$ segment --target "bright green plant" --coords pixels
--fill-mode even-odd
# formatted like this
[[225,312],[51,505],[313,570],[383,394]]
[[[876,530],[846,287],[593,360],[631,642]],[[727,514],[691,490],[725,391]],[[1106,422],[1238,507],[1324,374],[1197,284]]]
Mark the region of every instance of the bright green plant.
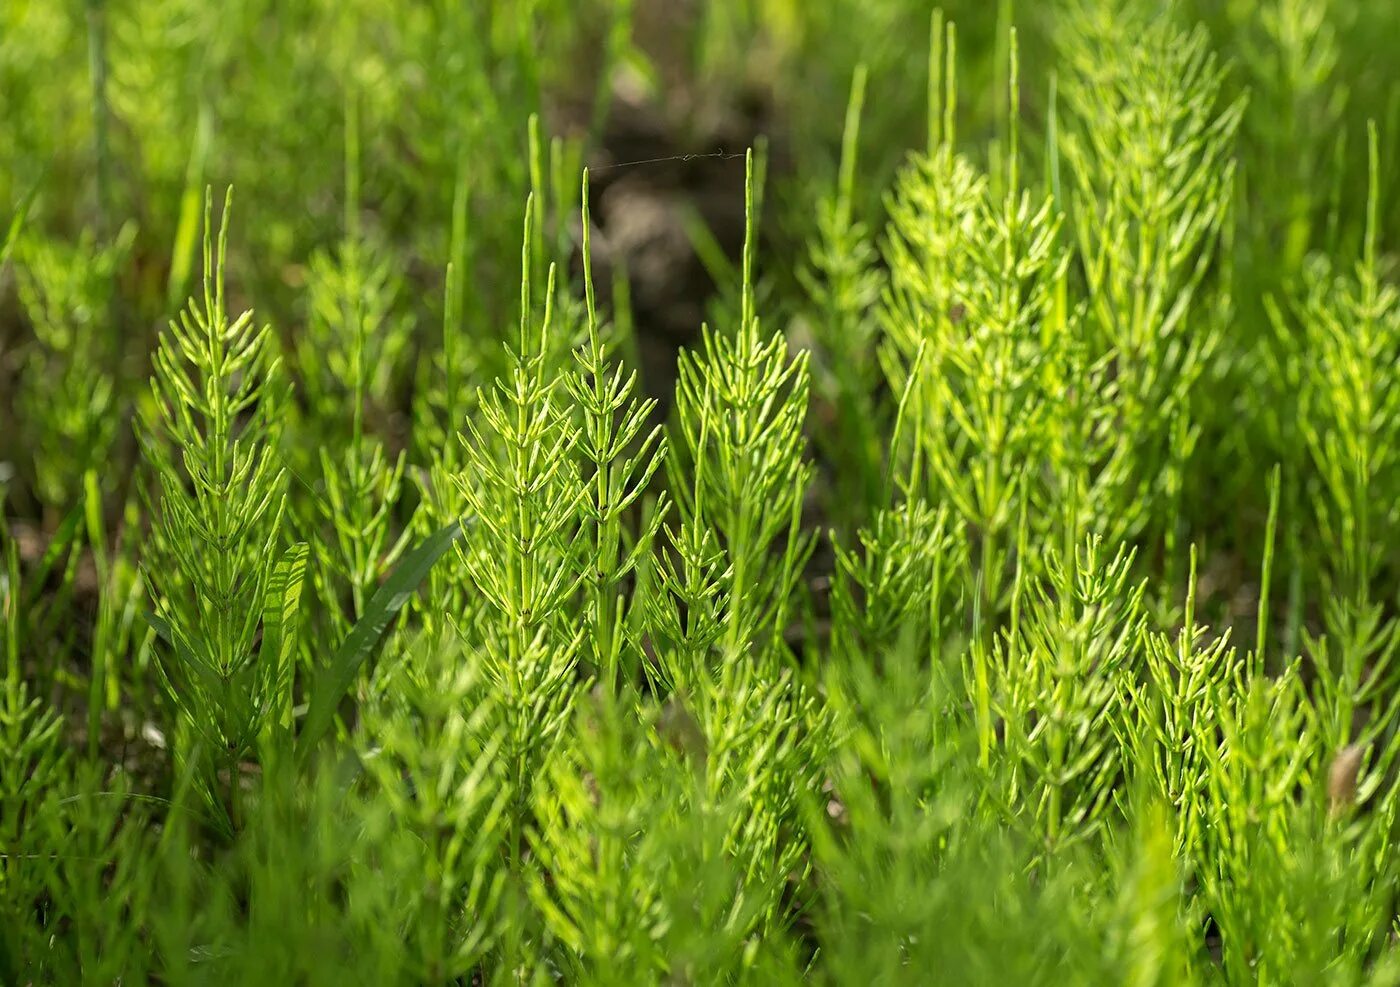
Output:
[[410,935],[406,951],[407,965],[427,983],[442,983],[467,974],[489,951],[500,932],[497,919],[505,876],[499,852],[505,836],[508,788],[503,785],[501,709],[495,701],[480,661],[469,652],[431,649],[420,644],[398,657],[398,663],[377,680],[359,744],[368,787],[364,836],[386,867],[430,881],[421,894],[397,903]]
[[678,373],[676,412],[689,476],[675,472],[673,486],[684,522],[712,529],[728,563],[728,599],[722,648],[732,654],[750,648],[760,658],[771,654],[773,636],[781,633],[791,615],[789,600],[813,542],[801,528],[801,511],[812,468],[804,457],[806,443],[803,432],[810,382],[804,354],[790,361],[781,335],[763,339],[756,311],[752,269],[756,239],[753,229],[753,156],[749,156],[746,187],[750,224],[744,248],[743,295],[739,323],[732,335],[706,327],[701,355],[683,357]]
[[[984,767],[993,765],[991,712],[994,708],[1005,737],[996,761],[1004,765],[1008,793],[999,797],[1006,806],[1024,806],[1014,811],[1015,821],[1028,827],[1035,842],[1052,853],[1089,835],[1102,825],[1123,766],[1114,740],[1115,724],[1123,718],[1129,684],[1136,677],[1135,658],[1141,643],[1143,586],[1132,587],[1128,575],[1131,557],[1121,553],[1106,561],[1102,545],[1092,538],[1069,560],[1047,559],[1047,578],[1031,589],[1024,613],[1003,642],[998,642],[984,672],[979,648],[972,651],[974,695],[980,756]],[[1098,730],[1085,730],[1088,723],[1098,724]]]
[[[1115,427],[1134,438],[1109,445],[1107,461],[1095,464],[1095,486],[1084,491],[1094,517],[1113,519],[1113,538],[1131,537],[1143,527],[1152,499],[1178,495],[1160,476],[1190,459],[1197,429],[1190,420],[1193,389],[1220,342],[1220,328],[1201,316],[1203,289],[1230,206],[1234,177],[1233,142],[1245,105],[1242,99],[1224,105],[1222,94],[1224,71],[1202,30],[1183,32],[1148,5],[1113,2],[1074,3],[1058,37],[1068,76],[1064,94],[1073,117],[1059,145],[1071,176],[1063,194],[1071,215],[1088,301],[1084,322],[1088,361],[1111,358],[1115,383],[1109,393]],[[1161,531],[1174,546],[1177,507],[1168,501],[1150,509],[1170,519]]]
[[1057,284],[1067,260],[1057,245],[1058,220],[1051,201],[1020,189],[1014,132],[1005,194],[993,193],[990,181],[953,153],[952,109],[955,100],[951,61],[948,67],[947,128],[935,150],[904,174],[892,202],[887,257],[892,270],[885,324],[891,382],[912,394],[905,412],[913,434],[911,490],[949,502],[968,531],[977,533],[977,556],[986,615],[1004,608],[1010,584],[1008,559],[1016,529],[1034,493],[1045,430],[1046,399],[1043,382]]
[[[1397,571],[1395,203],[1384,168],[1397,143],[1390,5],[1344,0],[1242,4],[1092,0],[984,4],[952,22],[923,3],[714,0],[689,12],[641,0],[295,4],[19,0],[0,9],[0,101],[17,112],[0,138],[0,425],[0,981],[35,985],[717,983],[1394,984],[1400,981],[1394,842],[1400,833],[1400,694]],[[717,283],[694,340],[656,339],[657,301],[702,269]],[[211,178],[251,192],[248,223],[214,225]],[[739,186],[737,148],[702,146],[747,117],[764,121]],[[196,297],[158,339],[145,330],[187,290],[202,260]],[[122,383],[150,361],[151,389],[137,397]]]
[[[258,328],[249,311],[231,320],[226,307],[225,266],[229,195],[216,239],[212,227],[212,195],[206,198],[203,295],[167,330],[155,360],[151,407],[142,425],[145,450],[155,470],[158,555],[147,565],[147,577],[155,591],[157,624],[165,640],[160,656],[161,679],[176,717],[184,759],[200,763],[208,794],[220,791],[227,822],[238,823],[243,761],[263,739],[290,728],[292,671],[285,633],[273,634],[272,614],[294,613],[306,554],[302,545],[281,553],[284,476],[273,453],[282,395],[267,327]],[[263,620],[265,602],[272,612]]]
[[629,619],[621,584],[634,571],[640,559],[651,552],[653,540],[665,518],[668,504],[664,498],[647,506],[647,518],[635,536],[623,523],[664,461],[666,447],[661,425],[646,426],[656,407],[654,399],[636,400],[637,375],[612,361],[612,352],[599,326],[592,272],[587,177],[585,172],[582,215],[583,237],[582,247],[587,311],[587,345],[576,350],[577,371],[563,382],[580,415],[582,424],[578,440],[587,489],[579,505],[583,520],[589,601],[588,617],[593,645],[593,661],[605,683],[616,682],[624,653],[636,643],[626,638],[635,621]]

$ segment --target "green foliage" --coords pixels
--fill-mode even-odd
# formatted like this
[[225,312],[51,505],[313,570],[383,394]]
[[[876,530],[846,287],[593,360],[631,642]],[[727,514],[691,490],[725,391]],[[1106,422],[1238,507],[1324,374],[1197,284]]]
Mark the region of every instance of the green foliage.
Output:
[[236,818],[242,761],[269,729],[289,726],[292,669],[288,654],[258,630],[264,602],[290,580],[286,567],[296,565],[296,548],[279,564],[284,495],[283,473],[274,455],[282,396],[277,362],[269,352],[269,327],[257,328],[250,311],[230,320],[226,307],[224,275],[229,195],[214,254],[211,197],[206,200],[205,273],[202,303],[194,301],[161,339],[152,380],[152,406],[142,422],[145,453],[155,469],[158,553],[147,570],[169,650],[160,654],[161,677],[185,740],[184,758],[208,762],[205,785],[212,793],[217,763],[224,767],[227,812]]
[[853,215],[860,127],[868,78],[863,65],[853,79],[836,186],[819,204],[818,233],[813,244],[809,266],[797,271],[812,304],[812,330],[822,359],[814,372],[814,386],[833,410],[835,428],[819,430],[814,437],[834,471],[831,494],[845,524],[858,524],[881,500],[881,446],[877,403],[872,396],[879,372],[875,355],[879,327],[871,315],[885,282],[867,228]]
[[623,984],[665,975],[696,981],[759,976],[758,970],[783,968],[782,942],[769,943],[760,958],[746,945],[773,893],[771,876],[756,871],[760,861],[730,852],[727,840],[746,814],[744,800],[707,798],[702,767],[711,755],[689,713],[675,703],[659,709],[630,695],[624,703],[601,691],[578,709],[577,742],[552,761],[537,807],[539,830],[532,842],[539,864],[531,893],[552,935],[560,942],[562,966],[580,983]]
[[115,364],[122,354],[106,325],[112,314],[118,273],[130,252],[135,230],[128,225],[113,243],[99,248],[92,233],[84,233],[75,244],[43,240],[21,241],[17,254],[19,295],[35,335],[33,350],[25,356],[29,366],[17,401],[19,414],[36,423],[33,449],[37,492],[46,504],[72,503],[78,499],[84,468],[107,457],[116,438],[120,396]]
[[664,495],[648,506],[648,517],[635,536],[624,525],[625,514],[637,504],[663,462],[666,449],[662,426],[647,427],[657,405],[653,399],[637,400],[638,374],[612,362],[612,347],[604,340],[598,318],[593,284],[587,178],[585,172],[583,194],[583,257],[587,312],[588,344],[575,350],[576,372],[563,382],[580,415],[582,425],[578,440],[587,489],[579,506],[582,515],[589,596],[588,618],[594,643],[593,663],[608,683],[616,681],[624,649],[636,642],[627,640],[632,624],[622,583],[635,570],[640,560],[651,552],[653,540],[665,518],[667,503]]
[[[712,530],[727,563],[724,659],[750,648],[760,658],[771,654],[771,639],[788,624],[790,596],[813,542],[801,528],[801,509],[812,469],[804,457],[806,441],[803,431],[810,383],[805,354],[789,361],[786,342],[780,335],[764,340],[756,313],[751,268],[756,241],[751,225],[744,246],[743,302],[737,329],[732,335],[704,327],[700,353],[683,355],[678,371],[676,403],[684,456],[673,461],[672,484],[686,526]],[[749,155],[746,186],[749,217],[753,217],[753,159]]]
[[[16,112],[0,139],[0,556],[0,981],[27,984],[1018,983],[1399,983],[1400,689],[1400,395],[1393,179],[1399,104],[1383,44],[1400,26],[1391,4],[1270,0],[1256,4],[1082,0],[940,12],[903,0],[474,3],[18,2],[0,8],[0,101]],[[648,269],[669,267],[667,231],[628,253],[626,230],[677,218],[719,288],[669,378]],[[769,130],[738,177],[704,142],[750,110]],[[252,207],[234,232],[207,187],[236,179]],[[743,247],[724,227],[710,197],[744,207]],[[157,339],[150,334],[194,283],[196,296]]]
[[[1231,151],[1245,103],[1241,100],[1222,106],[1223,71],[1203,30],[1184,33],[1154,14],[1149,4],[1088,4],[1066,20],[1061,48],[1072,71],[1065,93],[1073,118],[1062,145],[1073,183],[1066,195],[1074,222],[1088,301],[1083,327],[1088,360],[1111,359],[1115,383],[1104,396],[1112,409],[1112,426],[1133,438],[1113,446],[1094,486],[1116,485],[1128,488],[1110,500],[1133,507],[1130,515],[1115,518],[1114,538],[1132,537],[1145,522],[1144,510],[1169,518],[1163,534],[1174,544],[1175,504],[1150,507],[1152,499],[1177,493],[1160,477],[1189,459],[1197,437],[1190,419],[1193,390],[1220,343],[1220,328],[1205,316],[1200,298],[1230,206],[1235,166]],[[1088,503],[1094,517],[1111,516],[1097,496]]]
[[459,650],[437,651],[415,644],[375,685],[360,743],[369,796],[363,807],[364,829],[352,841],[370,847],[380,866],[405,876],[418,875],[429,882],[420,892],[397,902],[396,920],[410,936],[404,958],[422,982],[437,983],[465,975],[488,953],[500,931],[499,905],[506,876],[500,853],[506,830],[508,787],[504,786],[502,714],[479,658]]
[[[1115,724],[1121,720],[1142,626],[1142,588],[1128,584],[1129,557],[1121,553],[1109,562],[1101,558],[1102,547],[1092,539],[1069,560],[1048,559],[1046,579],[1032,588],[1026,610],[989,659],[974,647],[971,658],[982,765],[991,766],[991,712],[994,708],[1003,733],[1000,770],[1006,774],[1007,794],[999,796],[1031,831],[1035,841],[1051,854],[1092,834],[1102,821],[1122,767],[1114,740]],[[1091,723],[1099,727],[1087,732],[1082,725]]]

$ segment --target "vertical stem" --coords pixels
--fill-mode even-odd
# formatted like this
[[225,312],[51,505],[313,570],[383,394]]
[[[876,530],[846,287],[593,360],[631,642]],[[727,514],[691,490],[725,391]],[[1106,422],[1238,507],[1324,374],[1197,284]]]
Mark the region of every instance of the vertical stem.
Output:
[[956,142],[956,115],[957,93],[956,63],[957,53],[957,40],[956,25],[950,21],[947,25],[946,36],[945,90],[943,100],[944,119],[941,132],[942,140],[951,151]]
[[352,447],[358,473],[361,462],[365,393],[367,389],[364,361],[365,333],[360,243],[360,146],[358,92],[353,76],[347,79],[345,97],[345,217],[346,255],[344,259],[349,276],[347,288],[349,294],[346,314],[352,321],[351,375],[353,387],[352,414]]
[[84,502],[88,542],[92,549],[100,588],[97,620],[94,632],[88,703],[88,748],[90,757],[97,758],[102,715],[107,705],[107,693],[109,674],[107,658],[113,621],[112,611],[115,586],[107,553],[107,540],[102,518],[101,490],[96,470],[90,468],[84,472]]
[[104,0],[86,0],[86,12],[94,137],[97,225],[99,238],[105,238],[108,232],[110,201],[110,176],[108,134],[106,31]]
[[752,279],[753,257],[756,246],[755,242],[754,165],[753,149],[749,149],[746,154],[745,209],[745,236],[742,251],[742,286],[740,332],[746,340],[754,312],[754,291]]
[[975,708],[975,723],[978,745],[978,765],[984,771],[989,770],[992,739],[989,670],[990,655],[987,641],[990,636],[983,631],[987,618],[983,610],[984,584],[986,577],[985,568],[979,568],[975,577],[977,585],[973,596],[973,636],[971,657],[973,668],[973,687]]
[[852,220],[855,178],[859,145],[859,132],[867,82],[867,69],[863,63],[858,65],[853,75],[843,134],[837,195],[838,227],[844,232]]
[[1365,236],[1361,280],[1361,316],[1357,330],[1361,338],[1362,382],[1358,403],[1360,440],[1359,460],[1354,467],[1353,509],[1356,515],[1353,599],[1360,613],[1368,608],[1372,570],[1370,491],[1373,456],[1371,431],[1373,395],[1377,386],[1375,365],[1374,324],[1379,308],[1379,286],[1377,272],[1378,211],[1379,205],[1379,157],[1377,128],[1374,119],[1368,125],[1368,191]]
[[464,148],[459,152],[452,205],[452,217],[448,282],[452,288],[451,301],[445,302],[444,323],[444,355],[447,371],[447,406],[449,421],[456,423],[458,388],[456,377],[458,370],[455,344],[464,321],[469,241],[470,168],[467,155]]
[[242,819],[240,775],[240,750],[231,745],[228,752],[229,816],[231,825],[236,833],[241,827]]
[[528,119],[528,161],[531,195],[536,205],[532,213],[530,268],[531,277],[537,279],[544,275],[545,213],[547,209],[547,191],[544,178],[545,154],[541,135],[539,114],[533,112]]
[[1256,628],[1256,642],[1254,655],[1255,673],[1263,672],[1265,664],[1265,644],[1268,632],[1269,614],[1269,602],[1280,498],[1281,466],[1276,465],[1270,475],[1269,484],[1269,509],[1266,527],[1260,585],[1259,604]]
[[927,153],[931,158],[945,137],[942,130],[942,78],[944,54],[944,15],[941,7],[935,10],[931,19],[928,66],[927,97]]
[[1047,188],[1056,206],[1062,209],[1064,204],[1061,192],[1058,111],[1058,87],[1057,74],[1052,71],[1050,75],[1046,129],[1047,152],[1045,156],[1046,164],[1046,182]]
[[[1014,57],[1011,53],[1015,45],[1014,29],[1011,23],[1011,0],[998,0],[994,35],[995,55],[994,60],[996,77],[994,81],[998,92],[1005,93],[1010,89],[1010,77],[1014,72]],[[1011,127],[1011,115],[1014,108],[1009,102],[997,101],[996,106],[996,131],[998,135],[1008,135]]]
[[1020,84],[1018,36],[1015,27],[1010,27],[1008,38],[1008,119],[1007,123],[1008,143],[1007,178],[1007,196],[1008,204],[1013,204],[1020,180],[1018,163],[1019,149],[1019,121],[1020,109],[1019,88]]
[[592,577],[591,604],[596,622],[595,654],[600,658],[600,669],[610,690],[617,687],[619,674],[615,637],[612,575],[617,553],[616,519],[612,515],[612,493],[609,473],[611,445],[608,397],[605,381],[607,352],[599,331],[596,306],[596,295],[591,266],[591,219],[589,199],[589,174],[585,168],[581,192],[582,244],[587,326],[589,342],[588,358],[594,408],[602,412],[594,439],[595,456],[594,492],[596,513],[594,538],[595,559]]

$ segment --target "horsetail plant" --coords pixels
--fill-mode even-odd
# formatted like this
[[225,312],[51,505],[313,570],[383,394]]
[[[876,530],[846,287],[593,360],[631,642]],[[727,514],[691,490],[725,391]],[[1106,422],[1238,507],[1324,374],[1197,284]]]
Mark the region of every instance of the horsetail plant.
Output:
[[243,761],[260,745],[285,746],[291,725],[292,649],[306,548],[299,544],[283,551],[284,477],[274,452],[284,394],[267,326],[257,327],[250,311],[230,319],[224,282],[231,189],[226,195],[217,237],[213,229],[212,192],[206,196],[203,292],[162,336],[141,433],[146,454],[155,471],[156,553],[145,562],[146,576],[156,595],[154,622],[164,640],[158,656],[161,680],[175,715],[180,758],[197,766],[203,793],[226,826],[239,824]]
[[[501,699],[501,757],[505,767],[507,850],[511,878],[508,908],[524,908],[525,883],[522,870],[533,785],[554,746],[562,742],[577,688],[575,669],[584,646],[586,628],[570,604],[587,577],[578,530],[587,489],[576,458],[581,433],[565,407],[563,387],[549,359],[555,312],[555,268],[549,269],[542,315],[536,320],[531,275],[535,204],[531,197],[525,209],[518,332],[505,375],[477,396],[478,414],[465,422],[463,468],[454,478],[472,524],[456,554],[484,603],[472,623],[457,624],[459,640],[482,650],[486,674]],[[514,962],[521,962],[527,930],[514,923],[503,947]]]
[[[1146,4],[1075,2],[1057,37],[1069,70],[1063,91],[1072,115],[1059,146],[1072,177],[1068,206],[1088,303],[1083,323],[1089,363],[1108,358],[1114,369],[1114,386],[1107,392],[1116,426],[1135,439],[1108,445],[1106,460],[1095,465],[1094,485],[1084,491],[1096,518],[1113,517],[1114,529],[1105,533],[1118,540],[1133,537],[1145,522],[1146,504],[1170,491],[1157,481],[1161,473],[1189,459],[1198,428],[1190,421],[1193,394],[1204,368],[1221,345],[1221,330],[1201,315],[1203,287],[1229,213],[1234,172],[1233,145],[1246,102],[1242,98],[1222,105],[1225,72],[1202,30],[1184,32]],[[1160,534],[1173,545],[1177,523],[1173,520]],[[1105,511],[1104,503],[1118,503],[1127,510]],[[1157,510],[1176,511],[1166,502]]]
[[[968,9],[958,25],[902,0],[712,1],[694,16],[640,0],[535,0],[528,4],[222,5],[216,18],[183,0],[93,4],[110,26],[100,65],[82,66],[83,23],[56,4],[0,4],[0,98],[17,109],[0,139],[0,422],[0,581],[0,983],[330,985],[955,983],[1392,985],[1400,981],[1395,841],[1400,835],[1400,670],[1394,203],[1387,187],[1398,113],[1384,43],[1400,30],[1400,9],[1361,1],[1049,0],[1022,18],[1009,0]],[[198,189],[214,169],[252,193],[257,221],[234,229],[206,191],[202,243]],[[141,333],[201,260],[201,289],[157,341]],[[137,397],[122,382],[150,356],[150,390]],[[103,161],[99,203],[86,190],[95,146]]]
[[24,854],[33,852],[20,837],[36,830],[35,817],[49,810],[64,771],[65,753],[60,746],[62,720],[40,697],[31,695],[21,664],[23,633],[19,560],[16,543],[7,538],[5,547],[5,580],[0,600],[3,604],[4,679],[0,699],[0,742],[4,768],[0,769],[0,799],[4,802],[0,838],[5,849],[0,859],[0,890],[6,913],[4,948],[8,966],[15,967],[28,952],[21,903],[41,892],[42,884],[34,880],[33,867],[25,867]]
[[[19,239],[17,272],[20,299],[34,328],[36,345],[29,357],[32,368],[18,397],[22,413],[49,432],[36,438],[35,464],[41,496],[49,503],[76,502],[81,490],[85,465],[104,459],[116,441],[119,413],[125,400],[120,373],[123,353],[104,325],[112,315],[116,276],[132,249],[136,229],[127,225],[107,244],[100,245],[90,230],[73,246],[31,237]],[[50,407],[63,409],[60,414],[45,414]]]
[[706,327],[700,355],[683,355],[678,371],[676,414],[690,477],[677,474],[672,485],[684,522],[713,530],[728,563],[729,575],[722,662],[749,648],[761,660],[773,654],[772,643],[786,625],[791,610],[788,602],[813,541],[801,529],[801,511],[811,471],[803,433],[810,383],[805,353],[789,361],[785,339],[777,335],[764,340],[755,306],[752,266],[756,248],[753,155],[746,162],[746,208],[749,219],[744,250],[742,300],[739,322],[732,334]]
[[822,202],[818,218],[819,235],[808,264],[797,272],[812,303],[811,321],[821,357],[814,368],[814,392],[830,406],[836,428],[818,431],[814,437],[835,466],[835,494],[854,524],[881,503],[882,454],[877,429],[879,422],[873,395],[879,369],[875,354],[879,328],[873,316],[885,279],[877,264],[878,256],[867,228],[854,214],[860,119],[863,111],[868,74],[862,65],[852,79],[836,187]]
[[[309,318],[298,356],[307,406],[306,439],[318,446],[315,462],[322,483],[309,517],[301,522],[315,558],[315,584],[336,637],[343,637],[364,611],[373,588],[406,548],[406,534],[392,539],[389,522],[401,496],[407,453],[391,458],[368,420],[391,400],[394,375],[409,341],[409,322],[396,309],[402,281],[391,258],[364,236],[359,214],[361,205],[359,113],[351,97],[346,115],[345,237],[336,254],[319,250],[311,259],[308,287]],[[348,433],[344,431],[343,410],[348,401],[351,410]],[[349,596],[348,616],[343,602]]]
[[595,665],[604,683],[617,683],[624,653],[637,644],[625,638],[636,622],[629,620],[621,584],[652,549],[653,540],[665,519],[668,504],[665,497],[647,506],[646,517],[635,536],[624,530],[624,517],[646,492],[651,479],[664,462],[666,447],[661,425],[646,426],[657,404],[652,399],[636,400],[637,375],[612,362],[612,350],[601,334],[593,280],[587,175],[585,171],[582,198],[582,246],[587,316],[587,344],[575,350],[576,372],[564,378],[564,384],[582,419],[578,450],[586,471],[587,491],[579,504],[588,543],[588,613]]
[[[1068,258],[1058,244],[1059,220],[1051,200],[1020,188],[1017,138],[1013,127],[1003,194],[953,150],[951,122],[942,145],[906,170],[893,197],[886,253],[892,271],[884,318],[892,385],[909,387],[913,399],[907,413],[914,427],[914,467],[923,477],[911,480],[922,496],[935,492],[950,503],[968,532],[976,535],[983,611],[990,618],[1007,606],[1011,571],[1008,561],[1017,526],[1035,493],[1038,454],[1048,400],[1043,388],[1055,293]],[[949,112],[956,100],[951,60],[945,67]]]
[[1206,629],[1196,624],[1196,567],[1193,561],[1183,623],[1175,638],[1158,631],[1146,631],[1140,643],[1145,674],[1126,682],[1126,707],[1120,733],[1129,748],[1121,753],[1124,763],[1141,776],[1130,780],[1167,810],[1176,855],[1189,859],[1199,846],[1208,822],[1205,811],[1210,802],[1211,739],[1222,730],[1220,696],[1229,694],[1246,666],[1223,634],[1210,640]]
[[503,711],[494,697],[481,659],[472,652],[439,647],[429,639],[411,643],[376,679],[365,711],[366,727],[357,740],[370,794],[364,835],[379,847],[387,865],[422,874],[430,883],[412,907],[409,963],[428,984],[466,975],[492,949],[501,930],[495,918],[507,876],[500,856],[508,825],[509,788],[502,784]]
[[[998,758],[1005,794],[992,795],[1002,806],[1023,806],[1011,822],[1029,828],[1034,844],[1051,854],[1091,835],[1104,822],[1123,763],[1113,734],[1125,715],[1129,685],[1138,674],[1132,663],[1141,644],[1143,587],[1130,584],[1131,556],[1121,552],[1106,560],[1101,542],[1091,538],[1069,559],[1047,558],[1045,578],[1034,586],[1018,628],[995,646],[987,688],[1003,734],[1003,756]],[[992,744],[985,710],[977,723],[979,750]],[[1091,722],[1103,724],[1098,731],[1084,731],[1080,725]]]

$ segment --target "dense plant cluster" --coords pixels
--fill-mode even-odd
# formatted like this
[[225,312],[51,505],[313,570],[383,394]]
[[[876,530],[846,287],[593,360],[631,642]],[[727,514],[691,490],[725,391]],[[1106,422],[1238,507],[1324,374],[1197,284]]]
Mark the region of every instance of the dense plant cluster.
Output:
[[[1084,0],[940,10],[904,0],[714,0],[677,14],[643,0],[17,3],[0,8],[0,234],[0,982],[18,984],[1400,983],[1400,285],[1388,246],[1400,224],[1400,94],[1382,42],[1400,30],[1392,5],[1332,0],[1261,0],[1253,4]],[[766,86],[783,133],[746,154],[688,145],[685,163],[727,173],[745,218],[737,257],[691,211],[683,225],[719,287],[671,374],[643,377],[628,258],[611,253],[595,182],[675,162],[597,158],[628,99],[647,98],[696,135],[718,108]]]

